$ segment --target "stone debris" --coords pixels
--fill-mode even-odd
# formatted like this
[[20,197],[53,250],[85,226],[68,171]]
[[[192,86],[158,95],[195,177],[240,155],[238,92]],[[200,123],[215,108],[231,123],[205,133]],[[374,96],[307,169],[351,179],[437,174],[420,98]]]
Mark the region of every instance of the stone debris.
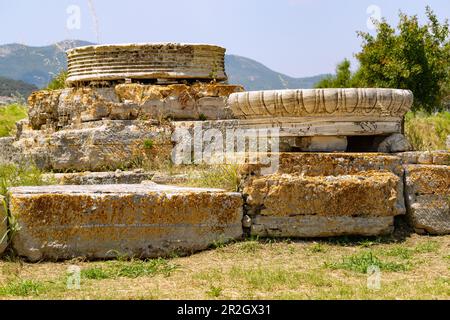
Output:
[[242,234],[242,196],[238,193],[231,193],[215,189],[186,188],[156,185],[98,185],[94,186],[54,186],[13,188],[9,190],[11,215],[16,219],[19,230],[12,239],[13,247],[19,255],[31,261],[69,259],[77,257],[84,257],[90,259],[100,259],[121,256],[129,256],[148,258],[191,253],[205,249],[215,242],[240,238]]
[[413,148],[409,142],[403,134],[398,133],[390,135],[386,138],[379,144],[378,148],[378,152],[387,153],[404,152],[409,151]]
[[446,165],[405,165],[405,190],[407,209],[407,216],[410,223],[417,233],[426,233],[439,235],[442,234],[450,234],[450,166]]

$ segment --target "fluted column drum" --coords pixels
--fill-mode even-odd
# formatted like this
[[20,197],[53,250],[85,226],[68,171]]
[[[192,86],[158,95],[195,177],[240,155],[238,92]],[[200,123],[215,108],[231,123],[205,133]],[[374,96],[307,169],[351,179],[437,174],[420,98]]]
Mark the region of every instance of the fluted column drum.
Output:
[[214,80],[223,81],[227,79],[224,61],[225,49],[219,46],[199,44],[158,43],[160,44],[139,44],[105,45],[88,46],[67,50],[68,64],[68,72],[67,85],[96,81],[116,81],[126,79],[150,80],[155,79],[178,80]]

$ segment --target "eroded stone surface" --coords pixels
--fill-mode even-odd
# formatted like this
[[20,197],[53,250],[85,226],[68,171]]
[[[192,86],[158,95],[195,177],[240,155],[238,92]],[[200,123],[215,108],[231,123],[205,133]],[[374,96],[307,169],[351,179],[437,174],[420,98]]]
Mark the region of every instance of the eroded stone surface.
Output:
[[450,151],[443,150],[441,151],[416,151],[406,152],[395,154],[401,158],[404,164],[423,164],[446,165],[450,165]]
[[312,215],[317,216],[334,216],[365,217],[395,216],[405,213],[403,195],[400,191],[399,184],[401,184],[399,177],[389,172],[362,172],[356,175],[330,176],[321,176],[311,177],[294,174],[273,175],[251,179],[245,185],[243,192],[247,197],[247,202],[253,215],[257,215],[283,217]]
[[405,191],[408,217],[411,224],[418,233],[443,234],[450,234],[450,166],[440,165],[405,165]]
[[[279,159],[278,163],[276,173],[281,174],[296,174],[308,176],[328,176],[353,175],[363,171],[390,171],[400,177],[403,177],[403,169],[401,160],[398,156],[373,153],[304,153],[300,152],[296,153],[270,153],[267,155],[269,159]],[[242,166],[242,174],[260,176],[262,169],[271,166],[260,164],[250,164]]]
[[238,193],[228,193],[220,190],[173,187],[156,185],[104,185],[100,186],[55,186],[10,188],[10,212],[17,220],[19,228],[13,239],[13,247],[19,255],[33,261],[45,259],[69,259],[74,257],[99,258],[108,258],[120,255],[143,257],[153,257],[166,256],[173,253],[185,254],[206,248],[215,241],[220,241],[238,238],[242,236],[242,196]]
[[[69,170],[82,171],[104,171],[128,168],[141,165],[143,160],[152,161],[161,163],[169,160],[172,149],[171,136],[171,128],[169,124],[163,124],[153,121],[133,121],[106,120],[94,122],[84,123],[78,126],[74,126],[57,132],[32,130],[24,131],[18,141],[14,142],[14,147],[20,151],[22,157],[33,160],[40,169],[63,171]],[[150,147],[146,146],[146,141],[150,143]]]
[[113,172],[89,172],[89,171],[78,173],[67,173],[45,174],[43,175],[43,179],[53,184],[70,185],[86,185],[119,184],[140,184],[141,182],[154,178],[155,173],[142,170],[126,171],[117,170]]
[[253,219],[250,233],[255,236],[272,237],[325,237],[351,235],[372,236],[389,234],[393,232],[394,228],[394,218],[389,216],[383,217],[366,217],[328,216],[308,216],[277,217],[271,216],[258,216]]
[[15,138],[13,137],[3,137],[5,138],[0,138],[0,163],[3,162],[9,163],[10,162],[17,162],[19,161],[19,157],[21,152],[14,146]]
[[226,80],[224,59],[225,49],[214,45],[198,44],[157,43],[153,44],[139,44],[105,45],[88,46],[67,50],[68,64],[68,76],[67,83],[70,85],[82,82],[110,80],[141,79],[185,79]]
[[393,229],[393,217],[405,213],[403,190],[403,169],[400,158],[390,155],[363,153],[281,153],[269,155],[280,159],[276,171],[268,175],[264,170],[269,166],[258,164],[249,164],[242,167],[242,181],[241,185],[246,203],[246,213],[251,219],[250,231],[254,235],[267,236],[304,237],[314,237],[348,235],[372,235],[390,233]]
[[0,196],[0,257],[6,249],[8,240],[7,235],[7,219],[6,206],[4,197]]
[[160,120],[165,118],[198,120],[199,119],[227,119],[232,117],[232,112],[226,105],[226,101],[230,93],[244,91],[241,86],[212,83],[196,83],[191,85],[179,84],[165,85],[122,84],[111,87],[85,87],[48,91],[39,91],[34,93],[29,97],[28,102],[30,107],[29,114],[30,123],[33,129],[38,130],[44,127],[63,128],[69,125],[83,122],[96,121],[104,119],[119,120],[152,119]]

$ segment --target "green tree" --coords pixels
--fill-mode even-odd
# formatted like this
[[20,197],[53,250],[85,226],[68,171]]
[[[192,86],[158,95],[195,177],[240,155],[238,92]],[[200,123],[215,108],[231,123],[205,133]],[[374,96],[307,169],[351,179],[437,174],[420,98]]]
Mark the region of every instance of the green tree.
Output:
[[417,16],[408,16],[400,12],[400,20],[397,28],[392,27],[384,20],[375,23],[377,28],[375,36],[364,32],[357,32],[363,41],[361,51],[355,55],[359,62],[359,69],[353,74],[350,70],[350,62],[346,59],[337,66],[336,75],[325,78],[316,84],[315,88],[340,87],[375,87],[409,89],[414,93],[415,101],[413,110],[421,109],[428,112],[437,111],[450,107],[450,42],[449,37],[450,33],[448,19],[444,23],[440,23],[433,11],[427,5],[426,10],[427,21],[426,25],[420,25]]
[[315,88],[346,88],[358,86],[358,74],[353,74],[351,71],[351,64],[348,59],[344,59],[342,62],[337,65],[336,70],[336,75],[326,77],[317,83],[315,84]]
[[356,55],[361,67],[358,72],[359,84],[368,87],[379,87],[409,89],[413,91],[415,98],[414,109],[422,108],[428,112],[435,111],[443,108],[445,103],[444,99],[450,94],[450,49],[448,20],[441,24],[432,10],[427,6],[426,13],[428,20],[425,25],[420,25],[416,15],[410,17],[400,12],[400,20],[396,30],[384,20],[376,23],[377,31],[375,37],[368,33],[358,32],[359,37],[363,38],[362,51]]

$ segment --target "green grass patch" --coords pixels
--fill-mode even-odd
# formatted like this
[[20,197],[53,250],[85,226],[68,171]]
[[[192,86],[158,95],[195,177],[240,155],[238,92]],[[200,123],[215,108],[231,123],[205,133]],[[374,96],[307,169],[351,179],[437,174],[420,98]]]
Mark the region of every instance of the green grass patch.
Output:
[[360,253],[349,256],[343,258],[341,262],[326,262],[325,265],[326,267],[334,270],[339,269],[352,271],[360,273],[366,273],[369,266],[377,266],[381,271],[396,272],[407,271],[411,268],[409,263],[384,262],[370,251],[366,251]]
[[203,170],[200,170],[191,175],[189,185],[193,187],[214,188],[224,189],[228,191],[238,191],[240,183],[240,178],[239,165],[233,164],[222,164],[224,165],[219,165],[208,167]]
[[38,281],[32,280],[25,280],[21,279],[19,280],[14,280],[10,282],[3,286],[0,286],[0,296],[22,296],[20,297],[37,296],[43,293],[46,289],[45,284]]
[[15,123],[18,121],[23,119],[27,117],[27,108],[28,107],[16,104],[13,104],[5,107],[0,106],[0,137],[4,137],[12,135],[15,129]]
[[206,292],[208,296],[209,296],[213,298],[217,298],[221,296],[223,291],[223,288],[216,286],[211,286],[209,290]]
[[135,278],[147,276],[154,276],[160,274],[167,276],[169,276],[179,267],[171,263],[164,259],[155,259],[153,260],[142,260],[120,261],[112,261],[101,267],[94,267],[82,270],[81,274],[82,278],[94,280],[110,279],[114,279],[122,277],[125,278]]
[[20,164],[0,164],[0,195],[6,195],[8,187],[23,186],[35,186],[44,185],[50,183],[50,181],[43,181],[42,173],[35,165],[27,163]]
[[309,246],[308,246],[307,250],[312,253],[323,253],[327,251],[326,247],[323,244],[319,243],[315,243]]

